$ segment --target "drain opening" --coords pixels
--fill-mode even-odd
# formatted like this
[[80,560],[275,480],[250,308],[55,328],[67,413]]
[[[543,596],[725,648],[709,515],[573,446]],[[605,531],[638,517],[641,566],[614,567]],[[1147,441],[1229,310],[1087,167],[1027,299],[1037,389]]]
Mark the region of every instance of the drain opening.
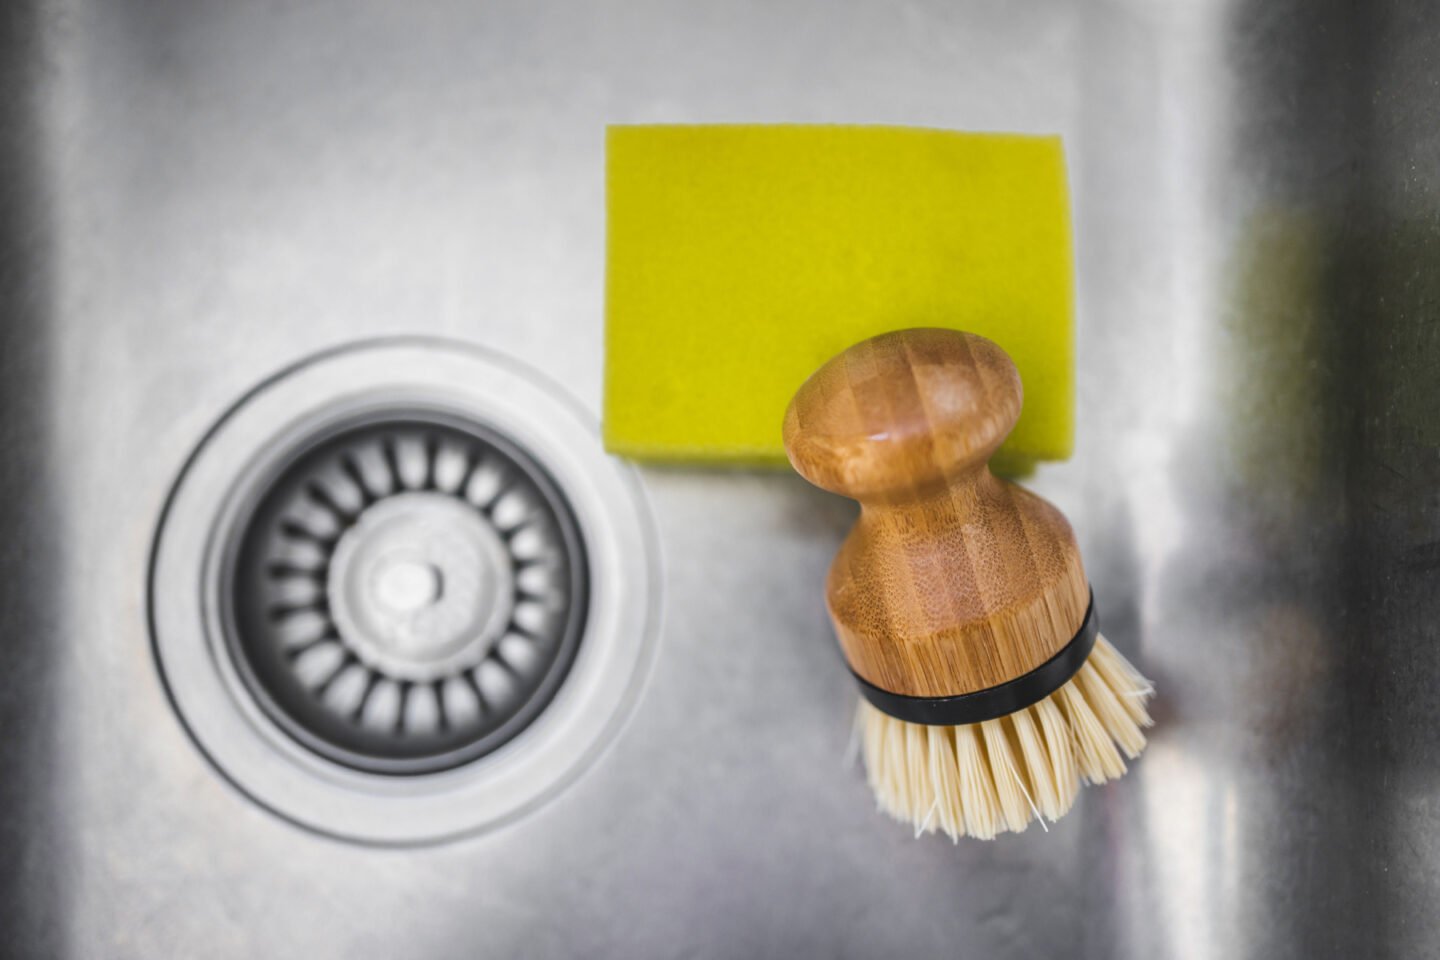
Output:
[[280,729],[316,753],[361,771],[389,774],[423,774],[455,767],[491,752],[518,734],[544,709],[566,676],[585,626],[587,570],[584,548],[571,507],[544,470],[515,443],[479,424],[440,414],[405,410],[350,423],[311,438],[275,475],[241,524],[231,555],[226,633],[232,655],[251,694]]
[[518,817],[553,796],[600,756],[636,702],[652,655],[659,615],[658,556],[652,520],[635,470],[605,454],[593,419],[564,392],[508,358],[475,347],[419,337],[345,345],[302,360],[268,378],[242,397],[211,427],[181,469],[159,522],[150,561],[148,605],[157,665],[177,715],[204,756],[240,791],[279,816],[319,833],[366,843],[411,844],[451,839]]

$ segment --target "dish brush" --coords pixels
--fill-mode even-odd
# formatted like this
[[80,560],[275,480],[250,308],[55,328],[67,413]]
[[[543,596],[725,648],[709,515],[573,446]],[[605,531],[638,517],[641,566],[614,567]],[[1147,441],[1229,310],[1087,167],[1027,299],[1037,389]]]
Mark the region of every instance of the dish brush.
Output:
[[1071,809],[1081,784],[1117,779],[1145,747],[1152,687],[1103,636],[1073,530],[1062,514],[1044,499],[991,473],[986,462],[1011,430],[1022,409],[1022,385],[1014,364],[998,345],[978,335],[938,329],[911,329],[873,337],[832,358],[803,384],[785,413],[784,442],[792,466],[812,484],[859,501],[861,514],[828,572],[827,603],[841,647],[862,693],[856,722],[867,775],[881,809],[922,832],[989,839],[1004,831],[1022,831],[1037,817],[1054,821]]

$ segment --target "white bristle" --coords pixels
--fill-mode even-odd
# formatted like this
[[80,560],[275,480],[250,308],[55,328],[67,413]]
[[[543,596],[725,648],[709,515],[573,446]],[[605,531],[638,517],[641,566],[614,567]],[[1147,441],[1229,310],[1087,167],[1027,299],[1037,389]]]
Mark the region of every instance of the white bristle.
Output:
[[1033,708],[1027,708],[1012,715],[1007,719],[1016,739],[1016,752],[1025,764],[1032,790],[1031,797],[1043,816],[1053,821],[1065,812],[1056,787],[1056,779],[1050,761],[1050,752],[1046,749],[1044,739],[1036,720]]
[[1056,701],[1057,696],[1053,695],[1028,709],[1037,717],[1044,736],[1047,756],[1044,761],[1048,764],[1052,784],[1056,793],[1058,813],[1051,818],[1053,822],[1069,810],[1075,801],[1079,787],[1079,768],[1075,755],[1074,738]]
[[1154,693],[1154,688],[1111,644],[1098,642],[1087,662],[1087,666],[1093,666],[1114,693],[1132,721],[1139,727],[1147,727],[1153,724],[1144,703]]
[[979,725],[981,731],[1000,812],[1006,828],[1016,832],[1024,831],[1032,817],[1032,808],[1027,798],[1030,790],[1021,781],[1017,763],[1012,755],[1009,738],[1000,720],[989,720]]
[[1075,678],[1086,700],[1110,738],[1128,758],[1133,759],[1137,757],[1145,745],[1145,736],[1122,705],[1122,699],[1133,700],[1137,698],[1120,698],[1109,686],[1094,665],[1086,663]]
[[[928,818],[935,808],[936,788],[928,770],[927,734],[923,727],[912,724],[902,723],[905,745],[905,772],[908,777],[907,794],[911,807],[925,810]],[[925,828],[923,824],[917,824],[917,830]]]
[[898,721],[889,725],[885,733],[883,745],[888,754],[885,773],[886,782],[896,785],[893,802],[890,807],[891,814],[896,815],[896,811],[908,811],[919,806],[918,799],[912,799],[909,790],[910,783],[908,759],[905,735],[905,724]]
[[936,826],[954,840],[964,834],[964,820],[960,802],[960,783],[953,738],[948,727],[925,727],[929,751],[929,774],[935,790],[937,809]]
[[988,840],[1003,831],[1023,831],[1036,815],[1054,821],[1071,809],[1081,779],[1097,784],[1124,774],[1126,757],[1135,759],[1146,745],[1143,729],[1152,723],[1144,705],[1154,689],[1102,635],[1086,663],[1070,681],[1046,699],[1015,714],[973,725],[942,727],[910,724],[886,715],[861,700],[859,738],[869,780],[880,808],[920,833],[941,831],[954,840],[966,834]]
[[980,839],[990,839],[1003,829],[999,814],[994,782],[982,748],[978,725],[952,727],[956,746],[957,764],[960,776],[960,795],[967,833]]
[[1060,707],[1064,713],[1074,739],[1075,751],[1082,777],[1087,783],[1098,784],[1122,776],[1126,770],[1125,762],[1082,691],[1077,678],[1073,678],[1058,692]]

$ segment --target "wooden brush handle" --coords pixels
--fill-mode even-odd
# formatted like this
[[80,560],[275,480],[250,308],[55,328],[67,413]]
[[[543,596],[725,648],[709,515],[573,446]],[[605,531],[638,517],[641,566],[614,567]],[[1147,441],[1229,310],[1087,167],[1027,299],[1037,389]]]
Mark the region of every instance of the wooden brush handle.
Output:
[[1017,678],[1048,660],[1072,639],[1084,620],[1090,595],[1074,534],[1062,514],[1043,499],[990,473],[986,462],[1012,429],[1022,409],[1022,383],[1012,361],[999,346],[981,336],[940,329],[913,329],[881,335],[852,347],[823,365],[799,390],[785,414],[784,439],[791,463],[810,483],[860,501],[861,515],[833,563],[827,582],[827,603],[851,669],[882,690],[911,697],[947,697],[987,689]]

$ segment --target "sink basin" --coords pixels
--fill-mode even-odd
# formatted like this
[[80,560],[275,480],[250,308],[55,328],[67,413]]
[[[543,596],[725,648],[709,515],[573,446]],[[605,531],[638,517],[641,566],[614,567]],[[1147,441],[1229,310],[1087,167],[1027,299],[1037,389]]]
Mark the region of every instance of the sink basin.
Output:
[[[1440,66],[1440,13],[1414,5],[1275,2],[952,4],[429,3],[19,2],[0,22],[0,590],[0,841],[6,851],[0,919],[8,955],[60,957],[1065,956],[1159,958],[1419,956],[1440,943],[1440,644],[1440,500],[1440,326],[1440,141],[1432,117]],[[639,468],[633,488],[653,526],[654,612],[647,656],[609,732],[533,802],[443,837],[367,838],[343,792],[288,816],[283,796],[260,795],[204,740],[152,635],[151,563],[166,505],[195,450],[240,399],[304,360],[376,337],[444,338],[535,373],[597,437],[603,347],[604,125],[622,121],[886,122],[1064,134],[1070,164],[1078,255],[1077,455],[1030,478],[1075,524],[1107,635],[1158,683],[1157,729],[1128,778],[1087,792],[1063,821],[989,843],[915,838],[877,813],[849,745],[855,689],[831,638],[820,585],[853,508],[787,474]],[[441,569],[388,561],[400,607],[438,594]]]

